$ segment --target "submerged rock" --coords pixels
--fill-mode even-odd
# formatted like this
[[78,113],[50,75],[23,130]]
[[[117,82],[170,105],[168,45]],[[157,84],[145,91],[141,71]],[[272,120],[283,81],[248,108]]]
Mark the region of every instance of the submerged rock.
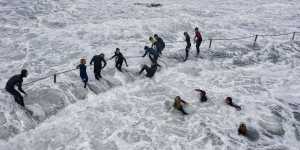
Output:
[[250,141],[258,141],[260,136],[259,135],[258,131],[254,128],[250,127],[248,128],[248,132],[246,136]]
[[14,135],[19,133],[19,130],[12,126],[7,126],[9,127],[3,126],[1,127],[0,128],[0,139],[2,139],[7,140],[9,137],[14,136]]
[[65,98],[64,93],[58,90],[54,89],[47,88],[47,89],[36,90],[35,92],[29,92],[28,96],[24,97],[25,106],[26,105],[39,105],[41,108],[45,113],[48,116],[57,112],[57,111],[65,106]]
[[3,112],[0,112],[0,125],[2,125],[6,123],[7,121],[5,116]]
[[295,131],[295,136],[298,141],[300,141],[300,126],[298,126],[294,124],[293,127],[294,125]]
[[285,130],[283,128],[282,123],[278,120],[274,118],[270,117],[265,117],[264,120],[261,120],[258,122],[261,127],[263,128],[269,133],[273,135],[283,136],[285,134]]
[[299,123],[300,121],[300,113],[298,112],[293,112],[294,117]]

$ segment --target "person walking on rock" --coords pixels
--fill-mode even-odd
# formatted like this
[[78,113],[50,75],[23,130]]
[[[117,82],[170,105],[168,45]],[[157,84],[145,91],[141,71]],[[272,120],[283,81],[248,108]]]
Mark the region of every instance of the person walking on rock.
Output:
[[82,80],[84,83],[84,88],[86,88],[88,80],[88,76],[86,71],[86,67],[87,68],[85,64],[86,64],[86,60],[84,59],[80,59],[80,63],[76,68],[80,70],[80,76]]
[[128,67],[127,61],[126,60],[122,53],[121,53],[119,48],[116,48],[115,54],[110,58],[110,60],[114,58],[115,58],[115,66],[118,70],[122,72],[122,65],[124,61],[127,67]]
[[199,31],[198,27],[196,27],[195,29],[195,33],[194,42],[196,43],[197,57],[200,53],[200,48],[202,41],[202,36],[200,32]]
[[[105,56],[102,52],[100,55],[97,55],[93,56],[92,60],[90,61],[90,65],[94,64],[94,73],[96,80],[99,80],[99,78],[102,78],[101,73],[102,69],[105,68],[105,67],[107,64],[104,57]],[[104,63],[104,65],[101,64]]]

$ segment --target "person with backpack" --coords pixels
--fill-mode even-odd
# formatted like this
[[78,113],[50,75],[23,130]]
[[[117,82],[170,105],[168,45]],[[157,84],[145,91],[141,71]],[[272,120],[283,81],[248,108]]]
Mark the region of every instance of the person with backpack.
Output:
[[[90,65],[94,64],[94,73],[96,80],[99,80],[99,78],[102,78],[101,73],[102,69],[105,68],[105,67],[107,64],[104,57],[106,56],[102,53],[99,55],[97,55],[93,56],[93,57],[90,62]],[[103,65],[102,66],[102,61],[105,64]]]
[[156,34],[154,34],[154,37],[156,42],[154,44],[159,54],[162,54],[162,50],[163,51],[165,47],[165,43],[164,43],[163,39]]
[[86,88],[88,80],[88,76],[86,70],[87,66],[86,68],[86,59],[80,59],[80,63],[76,68],[80,70],[80,76],[82,80],[84,83],[84,88]]
[[119,48],[116,48],[115,54],[110,58],[110,60],[114,58],[115,58],[115,66],[118,70],[122,72],[122,68],[123,60],[128,68],[127,60],[126,62],[126,60],[122,53],[121,53]]
[[[22,92],[25,96],[26,95],[28,94],[22,89],[23,79],[24,77],[25,79],[28,75],[28,71],[25,69],[24,68],[21,72],[21,74],[18,74],[13,76],[8,80],[5,88],[7,92],[11,94],[13,96],[16,103],[25,108],[23,97],[21,94]],[[15,89],[16,85],[18,88],[18,90]]]
[[184,32],[185,40],[186,44],[186,48],[185,49],[186,55],[184,61],[186,61],[188,59],[189,53],[191,46],[190,37],[188,33],[186,32]]
[[198,27],[196,27],[195,29],[195,33],[194,42],[196,43],[197,57],[200,53],[200,48],[202,41],[202,36],[200,32],[199,31]]

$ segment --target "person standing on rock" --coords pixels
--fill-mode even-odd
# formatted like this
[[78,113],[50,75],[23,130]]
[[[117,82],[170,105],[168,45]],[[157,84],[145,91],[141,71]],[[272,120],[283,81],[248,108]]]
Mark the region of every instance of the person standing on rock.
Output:
[[[90,65],[94,64],[94,73],[96,80],[99,80],[99,78],[102,78],[101,73],[101,71],[107,64],[105,60],[104,55],[102,52],[100,55],[97,55],[93,56],[92,60],[90,61]],[[102,63],[103,61],[104,65],[102,67]]]
[[188,59],[189,53],[191,46],[190,37],[188,33],[186,32],[184,32],[185,39],[186,43],[186,48],[185,49],[186,55],[184,61],[186,61]]
[[163,51],[165,47],[165,43],[164,43],[163,39],[156,34],[154,34],[155,42],[154,44],[156,48],[158,53],[161,54],[162,54],[162,50]]
[[196,55],[197,57],[200,53],[200,48],[202,41],[202,37],[200,32],[199,31],[198,27],[196,27],[195,30],[195,34],[194,41],[196,44],[197,55]]
[[[23,69],[20,74],[15,75],[8,80],[5,88],[7,92],[9,92],[14,98],[16,103],[25,108],[24,102],[23,100],[23,96],[20,94],[23,93],[24,95],[28,95],[27,94],[22,88],[23,78],[26,78],[28,75],[28,71],[25,69]],[[15,89],[16,85],[18,88],[18,90]]]
[[126,59],[120,51],[119,47],[118,49],[117,47],[115,53],[110,59],[110,60],[114,58],[115,58],[115,66],[118,70],[122,72],[122,68],[123,60],[128,68],[128,65]]
[[84,88],[86,88],[88,80],[88,76],[86,71],[86,67],[87,68],[85,64],[86,64],[86,59],[80,59],[80,64],[75,68],[80,69],[80,76],[82,80],[84,83]]

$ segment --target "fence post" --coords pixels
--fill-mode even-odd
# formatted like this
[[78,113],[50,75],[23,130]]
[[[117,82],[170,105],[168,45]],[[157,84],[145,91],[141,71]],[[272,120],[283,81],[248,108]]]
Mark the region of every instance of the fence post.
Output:
[[54,83],[56,83],[56,79],[57,75],[55,73],[54,75]]
[[212,43],[212,39],[210,39],[209,48],[211,48]]
[[253,46],[254,48],[258,37],[258,35],[255,35],[254,44],[253,42]]
[[295,38],[295,36],[296,32],[293,32],[292,40],[296,39]]

